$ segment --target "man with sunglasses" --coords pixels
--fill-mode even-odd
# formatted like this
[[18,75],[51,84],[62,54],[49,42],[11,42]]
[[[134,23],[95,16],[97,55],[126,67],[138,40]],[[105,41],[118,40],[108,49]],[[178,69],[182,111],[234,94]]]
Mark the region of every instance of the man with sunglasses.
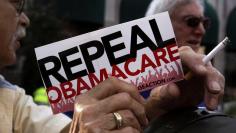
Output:
[[173,26],[178,44],[180,46],[190,46],[193,50],[197,52],[199,50],[202,39],[205,33],[205,30],[209,27],[210,23],[210,20],[204,16],[204,9],[203,0],[153,0],[149,7],[148,12],[147,10],[146,15],[151,15],[157,13],[159,13],[165,11],[169,11],[169,12]]
[[[168,11],[170,16],[178,45],[180,50],[187,49],[196,52],[191,54],[197,54],[202,53],[201,46],[201,42],[206,31],[205,31],[209,26],[210,22],[209,19],[204,16],[204,9],[203,0],[152,0],[145,15],[147,16],[166,11]],[[172,105],[167,106],[163,104],[163,108],[167,108],[167,110],[175,109],[176,103],[180,107],[195,107],[199,104],[204,100],[205,105],[207,109],[212,110],[216,109],[220,99],[223,95],[225,81],[223,75],[209,63],[205,66],[207,70],[200,75],[189,78],[179,82],[167,85],[156,88],[156,93],[154,92],[151,94],[150,101],[155,101],[152,103],[157,103],[162,100],[155,98],[159,96],[158,92],[165,91],[169,94],[168,100],[173,102],[174,106]],[[187,62],[192,62],[192,67],[193,66],[199,66],[195,63],[189,58]],[[207,77],[202,78],[203,74]],[[201,90],[205,90],[202,94]],[[184,70],[190,71],[188,70],[184,68]],[[196,104],[190,104],[194,102]],[[185,67],[185,65],[182,66]]]

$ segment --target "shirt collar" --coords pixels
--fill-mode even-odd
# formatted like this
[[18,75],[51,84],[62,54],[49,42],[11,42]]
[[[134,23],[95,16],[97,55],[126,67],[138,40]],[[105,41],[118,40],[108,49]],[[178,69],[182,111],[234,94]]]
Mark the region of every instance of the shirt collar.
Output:
[[15,91],[16,87],[16,86],[5,80],[3,76],[1,74],[0,76],[0,88],[5,88],[14,89]]

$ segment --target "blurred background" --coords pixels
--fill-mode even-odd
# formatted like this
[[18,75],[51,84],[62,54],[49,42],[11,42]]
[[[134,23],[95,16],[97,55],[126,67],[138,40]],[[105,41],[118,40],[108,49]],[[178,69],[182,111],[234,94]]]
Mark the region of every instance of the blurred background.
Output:
[[[23,46],[18,52],[18,57],[19,59],[16,65],[8,67],[1,73],[10,81],[19,85],[25,89],[27,94],[32,95],[37,95],[36,93],[41,94],[41,92],[38,93],[36,90],[43,86],[43,85],[38,68],[34,52],[34,48],[67,38],[75,36],[109,26],[129,21],[135,19],[143,17],[151,0],[72,0],[39,0],[41,1],[33,0],[26,0],[25,11],[32,23],[28,29],[27,37],[22,42]],[[205,36],[202,45],[205,49],[207,53],[227,35],[230,39],[232,44],[214,58],[213,63],[216,68],[226,77],[226,85],[224,98],[220,107],[219,110],[231,115],[236,115],[236,78],[236,54],[236,0],[205,0],[205,15],[211,18],[212,23]],[[44,102],[39,100],[38,102]]]

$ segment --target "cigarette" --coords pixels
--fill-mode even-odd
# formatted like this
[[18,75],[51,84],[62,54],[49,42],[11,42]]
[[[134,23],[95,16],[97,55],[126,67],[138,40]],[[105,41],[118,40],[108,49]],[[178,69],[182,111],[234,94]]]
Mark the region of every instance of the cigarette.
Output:
[[227,45],[230,43],[230,39],[229,41],[228,37],[224,37],[226,38],[221,42],[208,54],[206,54],[208,55],[204,57],[202,61],[205,63],[203,64],[207,64],[215,55]]
[[[202,60],[204,64],[205,65],[211,61],[215,55],[227,45],[230,44],[230,39],[229,41],[228,37],[224,37],[226,38],[218,44],[210,53],[205,56]],[[187,80],[191,78],[193,76],[191,72],[188,72],[184,77],[185,80]]]

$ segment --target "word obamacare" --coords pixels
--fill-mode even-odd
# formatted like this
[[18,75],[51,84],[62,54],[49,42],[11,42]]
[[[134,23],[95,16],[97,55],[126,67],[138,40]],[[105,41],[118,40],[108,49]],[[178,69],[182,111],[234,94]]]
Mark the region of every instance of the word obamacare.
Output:
[[[175,61],[180,58],[178,57],[180,56],[173,56],[178,52],[176,44],[171,44],[173,45],[169,45],[165,48],[159,48],[155,51],[152,53],[154,57],[154,59],[149,58],[148,54],[143,54],[140,61],[139,61],[134,58],[132,58],[124,62],[123,66],[121,66],[113,65],[112,68],[111,73],[108,73],[107,69],[105,68],[100,69],[99,74],[101,76],[98,76],[94,73],[89,73],[87,77],[89,79],[85,81],[82,77],[78,77],[75,81],[76,82],[69,81],[61,83],[59,87],[53,86],[47,88],[47,93],[49,94],[56,93],[56,96],[52,97],[49,97],[50,104],[51,103],[57,103],[61,101],[62,97],[64,97],[66,102],[68,98],[69,99],[73,97],[89,90],[93,87],[109,77],[109,75],[111,75],[115,77],[120,77],[123,79],[127,79],[129,75],[130,76],[136,76],[140,78],[139,75],[140,74],[147,70],[146,69],[151,67],[154,69],[159,66],[161,66],[161,60],[165,63],[169,63]],[[150,83],[145,83],[138,86],[137,86],[139,91],[142,91],[147,88],[153,87],[157,85],[163,84],[166,82],[164,78],[163,80],[160,80],[154,81]],[[130,70],[130,65],[133,63],[139,64],[138,65],[137,69]],[[165,55],[169,55],[169,59],[167,56]]]
[[[130,44],[126,44],[123,42],[115,45],[110,43],[114,40],[122,37],[122,32],[120,31],[114,32],[107,35],[101,37],[101,41],[97,40],[93,40],[65,50],[58,53],[59,57],[55,56],[48,56],[37,61],[38,62],[44,82],[47,88],[51,87],[52,85],[49,77],[52,76],[56,79],[61,83],[63,83],[82,77],[89,75],[95,72],[95,67],[92,62],[97,59],[101,57],[105,54],[107,55],[109,63],[111,67],[126,62],[130,63],[134,61],[137,55],[138,51],[145,48],[149,48],[150,50],[155,51],[154,56],[156,59],[156,66],[160,65],[160,59],[166,63],[172,62],[178,58],[173,56],[175,53],[179,53],[177,49],[173,50],[169,47],[163,48],[163,47],[176,43],[174,38],[164,41],[163,41],[157,24],[155,19],[149,20],[149,24],[153,33],[152,33],[155,39],[154,43],[145,32],[137,25],[133,25],[131,28],[131,33]],[[127,45],[130,45],[130,52],[122,55],[118,57],[115,56],[115,52],[125,49]],[[82,59],[83,59],[86,67],[76,72],[72,72],[71,68],[79,65],[83,64]],[[70,61],[68,59],[69,56],[80,53],[82,56]],[[54,63],[53,67],[49,69],[46,66],[47,63]],[[59,73],[59,70],[63,68],[65,72],[65,76]],[[90,53],[89,50],[91,48],[96,49],[94,53]],[[125,70],[128,75],[129,73],[128,66]],[[143,42],[138,43],[138,36]],[[166,59],[166,55],[169,55],[170,59]],[[159,54],[156,52],[160,52],[162,54]],[[143,58],[147,60],[149,58]]]

